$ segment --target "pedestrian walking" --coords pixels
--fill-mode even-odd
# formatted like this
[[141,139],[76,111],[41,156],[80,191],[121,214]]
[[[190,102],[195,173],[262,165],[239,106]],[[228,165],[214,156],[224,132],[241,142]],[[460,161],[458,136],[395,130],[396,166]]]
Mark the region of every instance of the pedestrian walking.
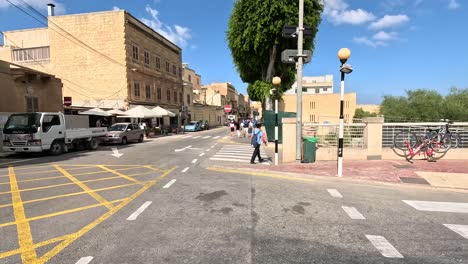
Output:
[[249,137],[248,136],[249,123],[250,123],[248,119],[245,119],[243,123],[243,135],[244,139],[245,137]]
[[256,164],[255,161],[255,160],[258,156],[258,159],[260,163],[263,161],[260,155],[260,149],[262,142],[262,135],[263,133],[261,129],[261,123],[257,123],[252,136],[251,143],[254,148],[254,151],[252,155],[250,163],[252,164]]
[[252,131],[253,133],[254,126],[252,121],[249,121],[248,132],[248,137],[250,138],[252,135]]
[[235,123],[235,125],[238,138],[240,138],[240,124],[237,120]]
[[231,137],[233,137],[235,129],[235,125],[233,120],[231,120],[229,125],[231,133]]
[[245,121],[241,120],[239,122],[239,128],[240,126],[239,132],[240,130],[240,136],[243,136],[244,126],[244,122]]

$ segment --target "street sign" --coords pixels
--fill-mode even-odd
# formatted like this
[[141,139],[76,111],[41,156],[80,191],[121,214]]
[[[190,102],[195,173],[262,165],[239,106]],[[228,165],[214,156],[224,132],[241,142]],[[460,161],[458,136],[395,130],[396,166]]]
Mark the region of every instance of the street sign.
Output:
[[71,106],[72,104],[72,97],[64,97],[64,103],[62,103],[66,106]]
[[[293,25],[284,25],[283,28],[282,32],[282,36],[286,38],[296,38],[297,36],[297,26]],[[313,33],[311,28],[307,26],[304,26],[303,37],[306,38],[312,38],[312,33]]]
[[230,105],[226,105],[224,106],[224,110],[226,113],[230,113],[232,110],[232,106]]
[[[299,58],[300,57],[297,50],[289,49],[285,49],[281,54],[281,61],[284,63],[292,63],[290,64],[296,63],[298,57]],[[312,53],[310,50],[304,50],[303,53],[304,53],[302,57],[304,58],[304,59],[303,63],[307,63],[311,61]]]

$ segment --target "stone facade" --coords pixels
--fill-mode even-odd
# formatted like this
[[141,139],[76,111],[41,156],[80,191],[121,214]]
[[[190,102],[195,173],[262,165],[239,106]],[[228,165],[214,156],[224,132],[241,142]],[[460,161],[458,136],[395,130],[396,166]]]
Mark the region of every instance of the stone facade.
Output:
[[[339,122],[340,102],[340,94],[313,94],[315,95],[304,94],[302,98],[303,103],[302,106],[302,118],[303,122],[318,123],[331,123],[336,124]],[[344,103],[344,119],[346,123],[352,123],[354,114],[356,109],[356,93],[345,94]],[[296,95],[287,95],[285,94],[279,104],[279,110],[287,112],[297,112],[297,99]]]
[[63,110],[62,99],[62,81],[51,75],[9,63],[4,61],[0,61],[0,95],[0,112],[30,112],[34,111],[49,112],[58,112]]
[[[5,39],[23,43],[24,47],[33,47],[44,44],[48,36],[50,51],[50,59],[49,63],[25,62],[21,64],[38,70],[42,70],[55,75],[64,81],[63,96],[70,96],[77,101],[97,101],[112,100],[125,102],[125,109],[137,105],[145,105],[151,108],[160,106],[174,112],[178,113],[183,101],[182,68],[182,50],[124,10],[114,11],[48,17],[49,28],[24,31],[17,31],[5,32]],[[0,56],[6,53],[0,49]],[[11,41],[4,44],[12,45]]]

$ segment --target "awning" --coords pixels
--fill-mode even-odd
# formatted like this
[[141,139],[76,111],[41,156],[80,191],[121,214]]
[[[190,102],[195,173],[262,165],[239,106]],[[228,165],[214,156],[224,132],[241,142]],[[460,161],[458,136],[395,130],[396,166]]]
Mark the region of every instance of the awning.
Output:
[[86,111],[80,112],[78,113],[81,115],[91,115],[100,116],[104,116],[108,117],[113,115],[99,108],[94,108],[92,109]]
[[163,117],[167,116],[171,117],[175,117],[177,115],[172,112],[165,109],[159,106],[156,107],[152,109],[152,110],[158,114],[159,114]]
[[118,118],[148,118],[161,117],[163,116],[159,114],[152,110],[142,106],[138,106],[124,112],[122,115],[123,116],[118,116]]
[[109,113],[113,115],[123,115],[124,113],[125,112],[118,109],[113,109],[106,112]]

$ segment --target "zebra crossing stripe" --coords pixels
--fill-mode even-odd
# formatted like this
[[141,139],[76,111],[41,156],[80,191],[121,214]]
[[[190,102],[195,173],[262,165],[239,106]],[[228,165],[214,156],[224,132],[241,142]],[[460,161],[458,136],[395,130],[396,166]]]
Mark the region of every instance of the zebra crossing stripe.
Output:
[[443,202],[424,201],[420,201],[402,200],[403,202],[416,209],[420,211],[440,212],[457,213],[468,213],[468,203]]
[[370,235],[366,235],[367,239],[371,242],[376,249],[380,251],[380,252],[384,257],[391,258],[403,258],[403,256],[387,241],[384,237],[380,236]]
[[443,225],[467,239],[468,239],[468,225],[461,225],[449,224],[445,224]]

